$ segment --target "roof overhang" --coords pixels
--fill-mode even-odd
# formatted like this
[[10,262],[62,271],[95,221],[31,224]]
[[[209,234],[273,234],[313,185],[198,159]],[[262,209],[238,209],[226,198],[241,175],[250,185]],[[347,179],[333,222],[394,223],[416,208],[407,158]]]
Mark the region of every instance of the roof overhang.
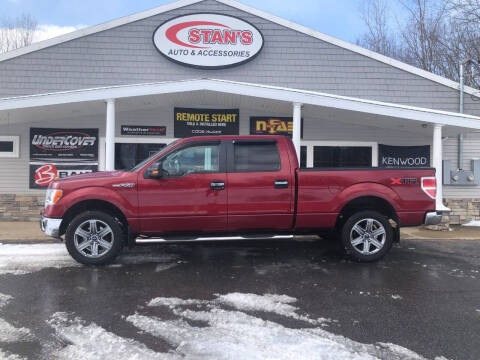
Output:
[[199,79],[197,80],[189,80],[106,87],[61,92],[0,99],[0,111],[5,111],[38,107],[113,99],[132,98],[142,96],[179,93],[191,91],[209,91],[272,100],[331,108],[406,120],[464,128],[480,130],[480,117],[456,113],[375,101],[310,91],[255,84],[213,79]]
[[[215,0],[215,1],[267,20],[342,48],[416,75],[451,88],[456,90],[460,89],[459,83],[454,81],[397,60],[358,46],[309,28],[233,0]],[[8,60],[53,46],[124,25],[170,11],[178,9],[204,1],[205,0],[179,0],[174,2],[97,25],[88,27],[69,33],[52,38],[1,54],[0,55],[0,62]],[[464,92],[476,97],[480,97],[480,91],[465,85]]]

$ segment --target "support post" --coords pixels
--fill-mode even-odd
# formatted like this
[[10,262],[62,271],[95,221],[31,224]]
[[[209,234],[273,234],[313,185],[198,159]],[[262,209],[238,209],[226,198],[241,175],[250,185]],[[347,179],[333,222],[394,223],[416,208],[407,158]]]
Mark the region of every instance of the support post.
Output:
[[302,108],[302,104],[300,103],[294,103],[293,106],[293,129],[292,140],[294,144],[297,155],[297,157],[300,164],[301,148],[301,120],[302,116],[301,114]]
[[443,175],[442,166],[443,154],[442,133],[442,129],[443,125],[435,124],[433,130],[433,152],[432,165],[436,170],[437,195],[436,200],[436,211],[444,211],[448,210],[443,204]]
[[106,148],[105,155],[105,171],[113,171],[115,168],[115,99],[107,99],[106,102],[106,131],[105,144]]

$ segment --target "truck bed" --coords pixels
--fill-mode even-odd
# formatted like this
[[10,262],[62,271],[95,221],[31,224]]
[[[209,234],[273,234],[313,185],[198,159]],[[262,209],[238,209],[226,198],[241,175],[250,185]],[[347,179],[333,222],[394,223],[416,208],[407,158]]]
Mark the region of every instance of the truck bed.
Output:
[[297,212],[296,225],[297,229],[311,228],[320,221],[322,227],[329,228],[334,226],[339,213],[352,200],[361,197],[365,197],[365,201],[381,199],[391,204],[398,216],[402,226],[417,225],[423,222],[426,212],[435,210],[435,203],[421,188],[421,178],[435,176],[435,168],[379,168],[369,167],[367,168],[302,168],[297,171]]

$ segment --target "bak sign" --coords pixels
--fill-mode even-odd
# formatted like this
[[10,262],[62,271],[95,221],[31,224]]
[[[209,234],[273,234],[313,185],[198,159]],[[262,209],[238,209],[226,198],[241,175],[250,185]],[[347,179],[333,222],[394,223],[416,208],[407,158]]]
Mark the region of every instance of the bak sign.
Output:
[[256,57],[262,50],[264,42],[261,32],[253,25],[238,18],[219,14],[203,13],[178,17],[170,20],[159,26],[155,32],[153,38],[154,44],[160,53],[172,61],[185,65],[198,68],[213,69],[232,67],[249,61]]

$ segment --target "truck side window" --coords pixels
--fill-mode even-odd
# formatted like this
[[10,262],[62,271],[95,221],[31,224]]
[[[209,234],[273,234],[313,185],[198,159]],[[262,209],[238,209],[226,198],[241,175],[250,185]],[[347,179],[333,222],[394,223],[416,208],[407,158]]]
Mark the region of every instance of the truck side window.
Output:
[[167,156],[162,162],[163,169],[171,176],[183,176],[196,173],[212,173],[219,172],[219,145],[204,145],[202,146],[194,146],[182,149],[179,150]]
[[262,172],[279,171],[281,168],[280,157],[277,145],[275,142],[262,142],[239,142],[234,144],[234,168],[236,172]]

